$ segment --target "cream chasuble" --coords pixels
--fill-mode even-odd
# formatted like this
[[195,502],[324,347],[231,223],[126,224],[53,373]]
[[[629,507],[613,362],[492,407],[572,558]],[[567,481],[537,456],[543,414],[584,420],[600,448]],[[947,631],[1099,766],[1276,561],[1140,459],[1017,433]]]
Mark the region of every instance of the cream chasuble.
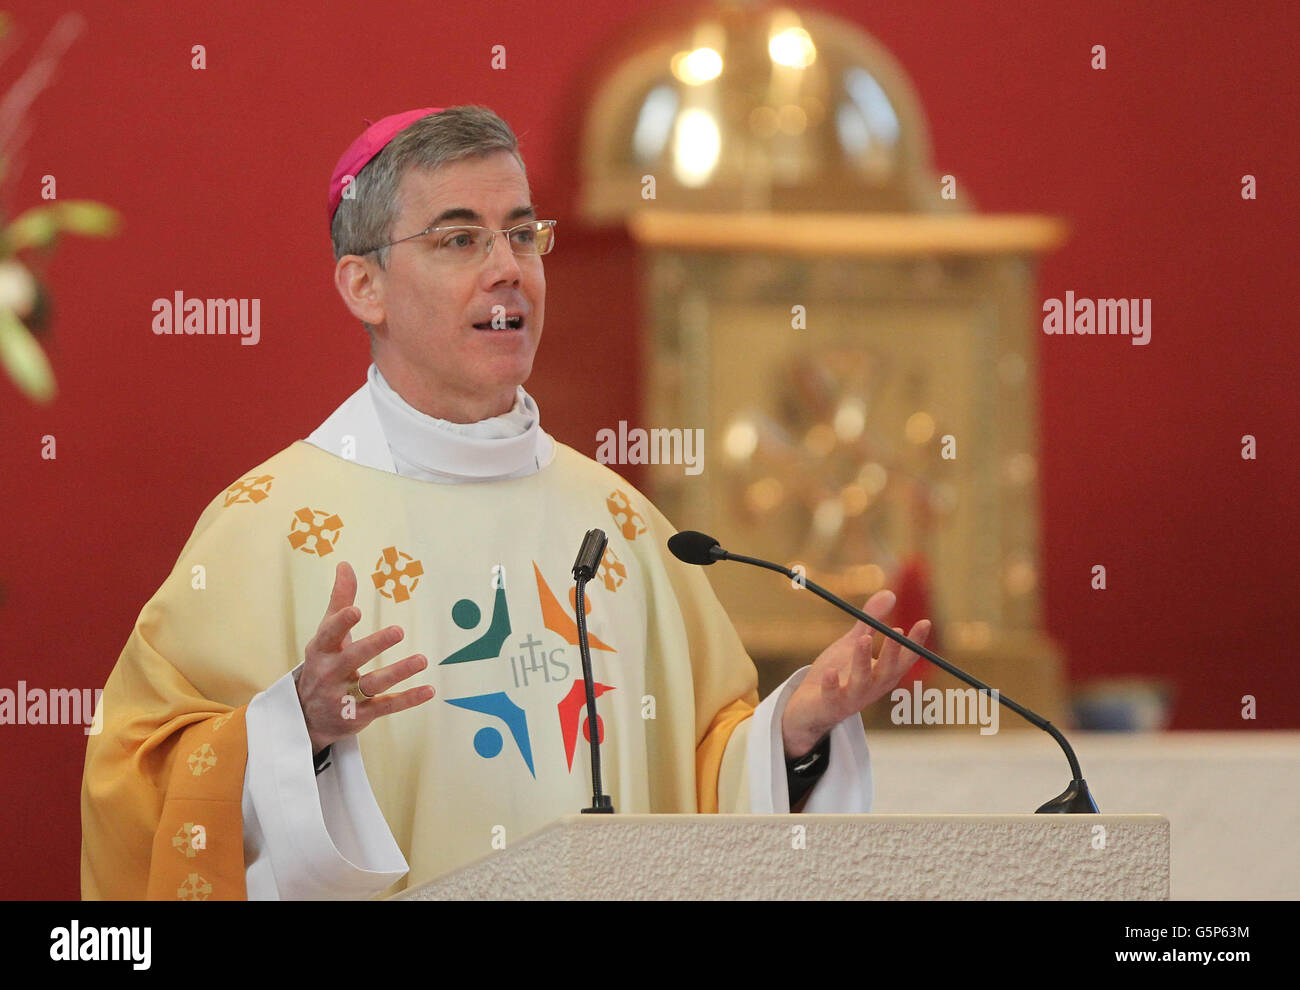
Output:
[[[474,425],[446,424],[411,409],[370,366],[367,383],[315,431],[244,475],[206,507],[167,581],[144,607],[100,701],[105,729],[89,741],[83,787],[83,897],[226,899],[363,897],[392,893],[458,868],[591,803],[591,783],[584,696],[572,599],[572,563],[584,532],[599,526],[610,538],[599,573],[588,585],[588,626],[598,701],[604,785],[619,813],[788,812],[780,716],[805,667],[759,705],[755,669],[700,568],[677,562],[665,548],[673,528],[646,498],[616,474],[542,432],[535,402],[520,388],[512,412]],[[422,652],[430,666],[393,690],[431,684],[436,697],[333,744],[329,766],[317,777],[293,678],[323,616],[340,558],[356,571],[361,618],[354,639],[392,623],[406,636],[362,671]],[[869,812],[872,776],[861,721],[854,716],[833,729],[830,764],[805,804],[805,812]]]

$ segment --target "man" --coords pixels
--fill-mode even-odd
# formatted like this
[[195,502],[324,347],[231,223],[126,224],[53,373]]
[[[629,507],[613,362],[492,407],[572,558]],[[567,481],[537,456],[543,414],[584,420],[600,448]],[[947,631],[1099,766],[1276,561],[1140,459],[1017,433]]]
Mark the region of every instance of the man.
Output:
[[[554,222],[537,217],[513,133],[483,107],[453,107],[396,114],[369,127],[341,158],[329,188],[336,288],[371,336],[373,361],[365,384],[314,432],[257,467],[208,504],[168,580],[145,607],[104,691],[102,733],[90,739],[83,786],[83,894],[87,897],[231,898],[368,897],[425,882],[590,803],[591,785],[585,747],[593,730],[601,736],[605,787],[619,812],[788,811],[792,797],[808,811],[869,811],[871,780],[860,709],[886,694],[916,658],[889,641],[873,659],[869,631],[861,623],[759,705],[755,670],[702,573],[666,554],[671,525],[624,479],[544,434],[536,404],[524,390],[546,315],[543,256],[553,244]],[[587,725],[569,573],[582,534],[599,525],[611,538],[586,604],[601,724]],[[882,617],[894,603],[888,592],[872,596],[866,610]],[[924,642],[930,625],[923,620],[909,634]]]

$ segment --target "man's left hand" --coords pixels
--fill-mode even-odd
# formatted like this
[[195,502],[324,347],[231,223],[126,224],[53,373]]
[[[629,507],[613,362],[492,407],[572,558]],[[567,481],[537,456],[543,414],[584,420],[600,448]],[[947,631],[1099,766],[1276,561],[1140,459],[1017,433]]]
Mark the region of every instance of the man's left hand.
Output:
[[[822,652],[787,704],[781,721],[786,758],[800,757],[810,751],[835,725],[889,693],[918,658],[918,654],[879,634],[883,644],[877,657],[872,656],[873,629],[859,620],[852,629]],[[894,607],[897,599],[893,592],[882,590],[869,598],[862,610],[874,618],[883,619]],[[923,646],[933,625],[928,619],[921,619],[906,636]],[[902,633],[901,627],[894,627],[895,632]]]

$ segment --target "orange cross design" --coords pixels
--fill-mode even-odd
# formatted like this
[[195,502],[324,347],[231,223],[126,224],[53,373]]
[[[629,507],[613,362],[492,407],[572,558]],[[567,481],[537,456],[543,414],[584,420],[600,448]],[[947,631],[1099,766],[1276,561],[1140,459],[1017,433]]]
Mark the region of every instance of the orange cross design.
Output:
[[223,507],[228,507],[235,504],[246,503],[258,503],[268,498],[273,476],[267,475],[250,476],[237,482],[226,490]]
[[[396,602],[408,601],[424,573],[421,562],[393,547],[385,548],[375,566],[375,571],[371,576],[374,585],[381,595],[392,599]],[[392,592],[385,590],[390,583],[394,586]],[[406,584],[401,578],[407,578]]]
[[[332,552],[341,534],[343,523],[337,514],[330,514],[305,507],[295,511],[288,539],[292,547],[322,557]],[[305,525],[307,529],[299,529],[299,524]]]

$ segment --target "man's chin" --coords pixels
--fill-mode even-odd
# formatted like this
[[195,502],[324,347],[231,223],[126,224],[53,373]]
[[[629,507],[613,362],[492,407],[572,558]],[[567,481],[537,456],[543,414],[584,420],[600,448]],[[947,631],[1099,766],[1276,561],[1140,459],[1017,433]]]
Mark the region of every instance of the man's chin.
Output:
[[531,375],[535,357],[531,351],[525,354],[499,355],[497,360],[488,360],[482,367],[483,373],[479,378],[485,388],[513,388],[527,380]]
[[509,403],[512,405],[518,388],[524,384],[531,376],[531,361],[525,366],[498,369],[500,373],[487,376],[481,380],[481,394],[485,396],[503,396],[509,396]]

